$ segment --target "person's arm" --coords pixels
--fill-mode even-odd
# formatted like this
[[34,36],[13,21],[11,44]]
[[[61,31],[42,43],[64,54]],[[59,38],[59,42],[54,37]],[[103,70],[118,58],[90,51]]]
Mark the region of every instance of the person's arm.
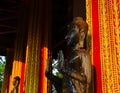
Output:
[[46,76],[51,82],[55,87],[55,88],[57,92],[58,93],[62,93],[62,78],[60,78],[51,74],[52,73],[46,72]]
[[53,83],[55,83],[59,85],[62,81],[62,79],[56,76],[55,76],[49,72],[45,72],[47,73],[45,74],[48,79]]

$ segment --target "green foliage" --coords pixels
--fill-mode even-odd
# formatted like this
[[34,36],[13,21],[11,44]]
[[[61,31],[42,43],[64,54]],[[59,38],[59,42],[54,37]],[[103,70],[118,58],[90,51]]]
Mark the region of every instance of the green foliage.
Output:
[[3,81],[3,77],[4,73],[5,63],[0,62],[0,81]]
[[[0,56],[0,91],[1,89],[4,76],[4,72],[6,60],[5,57]],[[1,93],[1,90],[0,92]]]

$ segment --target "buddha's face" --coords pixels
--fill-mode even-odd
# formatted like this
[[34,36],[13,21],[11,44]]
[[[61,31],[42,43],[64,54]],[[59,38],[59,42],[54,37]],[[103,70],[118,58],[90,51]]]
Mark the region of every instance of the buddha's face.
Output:
[[65,38],[67,42],[67,45],[73,46],[77,43],[79,42],[79,28],[75,25],[73,24],[74,23],[70,24],[68,28],[68,32]]

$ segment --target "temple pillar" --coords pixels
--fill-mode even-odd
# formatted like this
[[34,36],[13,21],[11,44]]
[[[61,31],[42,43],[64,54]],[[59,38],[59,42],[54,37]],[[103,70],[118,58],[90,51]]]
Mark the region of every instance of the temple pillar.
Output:
[[25,93],[47,93],[47,80],[45,76],[46,63],[48,56],[48,35],[50,32],[50,16],[51,18],[50,11],[50,1],[48,0],[31,0],[30,7],[29,19],[28,28],[28,39],[27,43],[26,58],[26,64],[25,81]]

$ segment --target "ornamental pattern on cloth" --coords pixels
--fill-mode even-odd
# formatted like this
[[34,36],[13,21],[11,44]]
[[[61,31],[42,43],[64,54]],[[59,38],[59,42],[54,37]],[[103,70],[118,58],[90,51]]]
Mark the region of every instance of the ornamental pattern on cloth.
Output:
[[[118,0],[86,0],[86,10],[87,20],[89,25],[91,29],[91,34],[93,38],[92,40],[92,48],[93,64],[96,68],[96,72],[97,72],[101,71],[101,75],[100,77],[102,85],[102,93],[120,93],[120,31],[119,33],[120,27],[120,17],[119,13],[120,9],[120,1]],[[94,62],[98,60],[94,58],[94,52],[96,48],[96,47],[100,47],[100,53],[97,54],[100,54],[100,65],[96,65]],[[99,39],[95,37],[93,33],[94,33],[94,27],[96,26],[98,25],[98,29],[97,29],[99,32]],[[98,39],[100,42],[100,46],[95,46],[94,45],[94,44]],[[93,14],[94,14],[96,9],[97,9],[98,16],[95,17]],[[97,79],[96,83],[98,84],[100,83],[98,79],[97,80],[98,76],[97,74],[95,77]],[[92,20],[94,20],[98,19],[98,24],[96,24],[94,23],[96,22]],[[100,66],[101,69],[97,69],[99,68],[96,66]],[[98,89],[97,91],[97,93],[100,93]],[[96,4],[97,5],[92,5],[94,4],[92,3]],[[96,3],[93,2],[98,2]],[[99,7],[94,7],[97,6]],[[93,45],[94,47],[93,49]],[[96,87],[98,88],[98,86]],[[89,11],[91,12],[88,12]]]

